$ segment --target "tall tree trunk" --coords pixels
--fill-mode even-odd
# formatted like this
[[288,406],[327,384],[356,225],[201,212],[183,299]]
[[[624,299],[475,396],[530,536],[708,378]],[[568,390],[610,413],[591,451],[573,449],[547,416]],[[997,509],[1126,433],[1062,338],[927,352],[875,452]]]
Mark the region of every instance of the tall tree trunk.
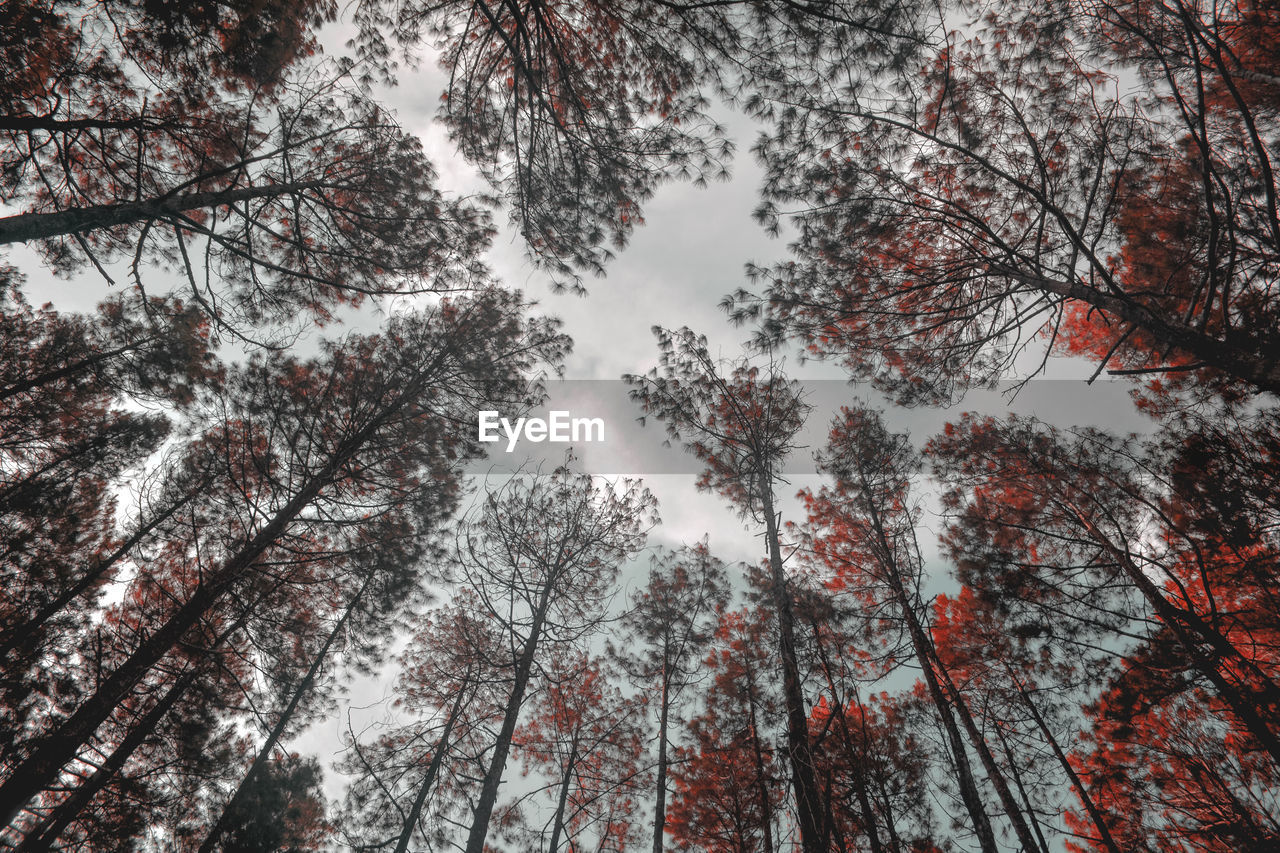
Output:
[[570,753],[561,783],[556,809],[553,819],[553,829],[547,853],[554,853],[558,850],[563,829],[565,812],[572,780],[572,774],[575,767],[578,755],[578,734],[576,730],[571,741]]
[[970,816],[979,843],[984,853],[998,853],[993,829],[983,807],[969,761],[951,706],[943,692],[935,668],[931,642],[919,620],[913,600],[906,590],[894,550],[875,503],[871,498],[874,492],[862,467],[863,460],[858,459],[858,470],[862,489],[869,498],[866,502],[880,560],[892,593],[905,621],[914,652],[927,688],[946,732],[956,770],[962,800]]
[[[179,676],[162,697],[143,717],[131,726],[128,733],[96,771],[50,813],[38,827],[30,833],[19,849],[23,851],[46,851],[66,828],[120,770],[132,755],[155,730],[163,719],[182,698],[195,682],[200,673],[201,660],[193,664]],[[212,652],[242,629],[255,610],[255,604],[245,607],[238,618],[218,635],[207,651]]]
[[163,719],[185,694],[195,681],[198,668],[193,666],[171,685],[162,698],[133,726],[125,737],[93,774],[60,803],[34,831],[18,847],[16,853],[41,853],[48,850],[66,828],[121,769],[136,750],[141,746]]
[[468,836],[465,853],[483,853],[488,829],[508,755],[534,661],[550,601],[552,582],[549,578],[540,593],[539,601],[531,623],[529,635],[522,650],[505,710],[503,722],[494,748],[494,752],[486,772]]
[[998,722],[993,726],[1003,751],[1008,760],[1009,774],[1016,789],[1029,827],[1032,831],[1038,843],[1038,849],[1043,853],[1049,853],[1049,847],[1036,814],[1013,751]]
[[[854,790],[870,848],[870,853],[882,853],[883,848],[878,832],[876,820],[868,796],[868,780],[864,763],[860,761],[853,747],[853,737],[848,725],[845,702],[840,696],[835,683],[829,656],[823,643],[817,621],[811,623],[815,646],[835,709],[837,726],[845,748],[845,754],[852,776],[850,783]],[[865,737],[861,742],[866,744]]]
[[1019,679],[1015,676],[1013,680],[1020,697],[1032,716],[1046,742],[1065,772],[1079,799],[1086,810],[1099,833],[1099,839],[1110,853],[1121,853],[1104,819],[1087,789],[1073,767],[1032,699]]
[[880,803],[884,813],[884,822],[889,841],[890,850],[894,853],[901,853],[906,849],[897,831],[896,822],[889,792],[882,774],[878,774],[877,780],[880,788]]
[[670,699],[670,677],[668,667],[664,664],[659,721],[658,739],[659,747],[656,774],[656,795],[652,853],[663,853],[665,834],[666,812],[666,786],[668,767],[668,749],[667,734]]
[[433,786],[441,768],[448,746],[448,740],[460,714],[466,689],[459,689],[442,733],[439,739],[430,764],[416,795],[410,811],[406,817],[394,853],[406,853],[414,830],[424,807],[429,792]]
[[151,342],[155,338],[146,338],[140,341],[134,341],[111,350],[99,352],[57,369],[25,378],[0,390],[0,402],[45,384],[51,383],[74,375],[130,351],[139,349],[145,344]]
[[802,850],[806,853],[824,853],[818,821],[819,805],[814,768],[808,734],[808,721],[797,657],[793,610],[781,557],[778,526],[772,499],[771,482],[762,482],[761,494],[766,523],[766,535],[772,579],[772,595],[778,623],[780,655],[783,667],[783,688],[787,721],[787,743]]
[[155,220],[171,222],[181,226],[178,215],[186,211],[233,204],[263,198],[277,197],[322,187],[323,181],[313,180],[300,182],[157,196],[149,200],[90,206],[59,211],[19,214],[0,218],[0,244],[30,241]]
[[139,682],[206,614],[250,567],[285,531],[288,525],[318,494],[323,484],[313,481],[306,490],[287,505],[220,571],[196,589],[184,605],[144,640],[140,646],[100,684],[94,694],[87,699],[54,731],[43,737],[28,757],[16,767],[0,788],[1,820],[10,820],[20,807],[54,781],[60,771]]
[[952,758],[956,765],[957,777],[962,800],[970,816],[978,840],[983,853],[999,853],[989,818],[985,812],[953,710],[942,690],[927,645],[927,641],[917,621],[913,611],[908,611],[909,631],[917,660],[921,668],[926,686],[946,732]]
[[869,497],[866,502],[880,560],[892,593],[905,621],[914,652],[931,699],[937,710],[947,736],[956,771],[962,800],[971,819],[975,833],[983,853],[998,853],[994,832],[982,804],[980,795],[952,708],[943,691],[934,664],[931,641],[920,622],[911,596],[907,593],[894,550],[876,505],[870,497],[874,492],[862,467],[862,460],[858,460],[858,470],[864,492]]
[[1020,843],[1026,853],[1033,853],[1039,849],[1035,836],[1028,826],[1022,811],[1009,788],[1003,772],[996,762],[984,736],[978,728],[966,701],[952,680],[948,671],[937,656],[936,651],[930,643],[929,650],[935,661],[940,678],[951,700],[957,714],[993,786]]
[[332,646],[345,629],[353,613],[359,606],[370,583],[372,576],[367,573],[361,585],[315,655],[306,673],[294,690],[287,705],[280,715],[231,798],[226,802],[217,820],[207,834],[198,853],[211,853],[223,833],[234,810],[243,800],[251,784],[267,763],[304,698],[311,690]]

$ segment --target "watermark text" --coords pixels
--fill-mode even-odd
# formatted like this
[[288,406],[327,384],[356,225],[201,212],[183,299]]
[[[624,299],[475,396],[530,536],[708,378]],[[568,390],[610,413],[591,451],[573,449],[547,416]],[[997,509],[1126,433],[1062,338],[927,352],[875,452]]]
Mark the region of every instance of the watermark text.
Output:
[[604,442],[604,424],[603,418],[572,417],[570,412],[565,410],[551,410],[548,418],[517,418],[514,423],[494,410],[483,410],[478,412],[477,432],[478,440],[486,443],[499,442],[503,436],[507,441],[505,451],[511,453],[521,439],[536,443],[545,441],[555,443],[584,442]]

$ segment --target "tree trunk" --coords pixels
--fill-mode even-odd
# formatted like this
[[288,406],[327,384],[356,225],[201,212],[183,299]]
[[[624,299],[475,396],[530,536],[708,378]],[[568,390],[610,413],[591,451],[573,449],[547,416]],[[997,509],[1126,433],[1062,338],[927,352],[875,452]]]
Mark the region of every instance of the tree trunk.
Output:
[[149,343],[154,338],[148,338],[142,341],[137,341],[122,345],[112,350],[97,353],[57,369],[26,378],[0,390],[0,402],[39,386],[67,378],[130,351],[141,348],[145,343]]
[[1026,817],[1028,825],[1037,840],[1039,850],[1043,853],[1050,853],[1048,844],[1041,827],[1040,822],[1036,817],[1036,813],[1017,763],[1013,749],[997,722],[994,727],[995,732],[1007,759],[1011,779],[1021,801],[1023,813]]
[[21,214],[0,218],[0,244],[30,241],[155,220],[171,222],[181,227],[176,215],[192,210],[230,205],[261,198],[281,196],[322,187],[324,182],[316,180],[171,195],[163,195],[143,201],[90,206],[60,211]]
[[802,850],[806,853],[823,853],[818,819],[819,807],[814,769],[808,735],[808,721],[797,658],[793,610],[781,557],[777,519],[774,512],[770,482],[763,482],[761,490],[772,579],[772,596],[778,622],[780,655],[783,667],[783,690],[787,716],[787,743]]
[[910,639],[927,688],[946,732],[956,770],[962,800],[973,822],[974,830],[983,853],[998,853],[994,832],[984,809],[963,742],[951,706],[943,692],[935,668],[931,642],[919,620],[913,602],[907,593],[893,549],[878,510],[870,497],[873,493],[862,465],[862,460],[858,460],[858,470],[863,491],[868,497],[867,506],[886,579],[906,623]]
[[[1063,502],[1093,539],[1115,559],[1127,577],[1150,604],[1162,623],[1167,626],[1185,650],[1192,666],[1214,685],[1219,695],[1270,755],[1275,763],[1280,767],[1280,741],[1272,727],[1258,711],[1265,704],[1280,705],[1280,689],[1258,665],[1197,614],[1171,604],[1154,582],[1133,561],[1129,554],[1114,543],[1093,524],[1085,514],[1069,502]],[[1240,687],[1229,682],[1216,661],[1199,648],[1196,637],[1212,648],[1219,657],[1239,664],[1241,668],[1257,677],[1262,686],[1257,698],[1242,694]]]
[[280,715],[231,798],[226,802],[217,820],[208,832],[204,841],[199,849],[199,853],[211,853],[226,827],[228,818],[243,799],[251,782],[266,764],[303,699],[311,690],[333,644],[345,629],[352,614],[359,605],[371,581],[371,575],[366,574],[364,581],[314,657],[309,668],[293,692],[287,705]]
[[931,643],[929,650],[936,663],[938,674],[951,698],[955,710],[992,784],[1025,853],[1032,853],[1040,849],[1035,836],[1028,827],[1021,808],[1016,801],[982,734],[977,727],[966,701],[952,680],[948,671],[937,657]]
[[448,740],[460,714],[463,699],[466,694],[465,689],[459,689],[428,769],[420,786],[409,813],[406,817],[402,831],[397,843],[394,853],[406,853],[415,827],[423,809],[428,795],[442,766],[448,745]]
[[1145,330],[1157,340],[1191,355],[1205,366],[1214,368],[1242,380],[1274,395],[1280,395],[1280,359],[1261,355],[1265,348],[1256,338],[1248,342],[1253,347],[1242,347],[1207,334],[1186,324],[1170,322],[1140,303],[1129,298],[1108,294],[1097,288],[1074,282],[1069,282],[1032,275],[1008,268],[998,268],[993,270],[1044,292],[1081,301],[1101,310],[1123,322]]
[[486,772],[468,836],[465,853],[483,853],[489,824],[529,679],[550,601],[552,582],[549,578],[541,591],[539,601],[517,666],[514,680],[505,711],[503,723],[496,741],[492,758]]
[[1058,760],[1099,833],[1101,842],[1110,853],[1121,853],[1104,819],[1086,788],[1065,754],[1021,682],[1015,676],[1014,683],[1024,704],[1028,709],[1047,743]]
[[[854,789],[870,848],[870,853],[882,853],[883,848],[878,833],[877,823],[868,796],[868,780],[865,767],[854,751],[852,734],[849,728],[844,702],[838,694],[831,668],[830,661],[820,635],[819,627],[815,620],[812,624],[815,645],[833,703],[840,735],[844,743],[846,757],[853,775],[850,781]],[[865,737],[861,742],[866,743]]]
[[568,797],[571,786],[572,774],[577,760],[578,738],[576,730],[571,741],[570,753],[561,784],[555,813],[553,819],[553,829],[547,853],[554,853],[558,850],[563,829]]
[[66,132],[80,130],[107,130],[112,129],[135,130],[156,130],[176,126],[177,122],[169,119],[161,120],[142,115],[124,119],[87,118],[73,119],[57,119],[47,115],[0,115],[0,131],[10,131],[23,132],[40,131],[50,133]]
[[[23,851],[46,851],[65,829],[92,800],[95,795],[121,770],[132,754],[154,731],[163,719],[192,686],[199,674],[199,663],[188,668],[145,715],[131,727],[127,735],[93,774],[56,807],[29,836],[19,849]],[[219,634],[209,651],[216,649],[225,641],[242,629],[254,611],[254,605],[246,606],[236,621]]]
[[652,853],[663,853],[665,834],[666,783],[668,768],[668,754],[667,731],[670,699],[669,692],[670,675],[664,664],[658,736],[659,749],[656,773],[656,795]]
[[197,674],[197,668],[193,666],[172,685],[161,698],[128,733],[97,770],[54,809],[17,849],[15,853],[40,853],[48,850],[66,828],[123,767],[135,750],[144,743],[161,721],[183,696],[194,682]]
[[[962,799],[974,825],[974,829],[983,853],[999,853],[992,827],[983,807],[964,744],[951,707],[940,686],[927,645],[927,640],[908,604],[907,619],[915,654],[932,701],[937,709],[947,735],[951,753],[956,765],[957,777]],[[904,596],[900,596],[900,605]]]

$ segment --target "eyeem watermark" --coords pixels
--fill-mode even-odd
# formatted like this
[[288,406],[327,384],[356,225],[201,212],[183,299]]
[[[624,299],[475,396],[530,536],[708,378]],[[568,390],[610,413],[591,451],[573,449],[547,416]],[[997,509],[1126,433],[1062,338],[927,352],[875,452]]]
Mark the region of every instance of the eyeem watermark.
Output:
[[491,443],[500,441],[499,428],[507,440],[506,452],[511,453],[522,438],[535,444],[545,441],[556,443],[583,442],[604,442],[604,420],[600,418],[573,418],[566,410],[551,410],[548,418],[518,418],[513,424],[508,418],[500,417],[497,411],[485,410],[478,413],[477,433],[479,442]]

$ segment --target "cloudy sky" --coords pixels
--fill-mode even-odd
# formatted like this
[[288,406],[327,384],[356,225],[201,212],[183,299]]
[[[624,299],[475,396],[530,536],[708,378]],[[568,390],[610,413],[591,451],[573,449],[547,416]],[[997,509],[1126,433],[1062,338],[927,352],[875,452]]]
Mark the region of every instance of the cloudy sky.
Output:
[[[633,423],[638,412],[626,406],[619,376],[646,371],[655,365],[658,351],[650,328],[687,326],[708,337],[712,351],[728,359],[740,357],[750,330],[732,326],[717,304],[724,295],[745,284],[745,263],[765,264],[786,257],[786,237],[770,237],[753,219],[761,173],[750,152],[757,130],[750,120],[721,105],[713,116],[727,127],[737,149],[730,180],[700,188],[684,182],[663,185],[643,210],[646,223],[608,267],[606,278],[587,281],[587,297],[552,293],[547,279],[527,261],[517,234],[503,226],[488,259],[500,280],[538,300],[542,311],[562,317],[575,349],[565,365],[565,378],[571,387],[553,391],[553,400],[597,400],[578,414],[605,417],[609,440],[603,448],[579,448],[590,469],[610,474],[644,476],[662,501],[665,523],[653,539],[667,543],[688,542],[708,532],[727,559],[756,559],[758,552],[740,524],[717,497],[692,493],[692,460],[681,459],[674,448],[661,457],[661,428],[650,424],[646,441]],[[894,408],[867,386],[848,386],[838,365],[802,361],[794,351],[785,357],[787,374],[805,381],[814,409],[805,438],[811,448],[800,451],[789,467],[801,478],[837,405],[858,399],[888,410],[890,423],[922,442],[963,410],[1024,412],[1061,425],[1091,423],[1126,432],[1148,428],[1127,399],[1130,383],[1101,381],[1084,385],[1095,365],[1053,358],[1045,376],[1028,384],[1013,400],[1003,392],[973,393],[951,410]],[[414,71],[402,70],[400,85],[381,94],[407,127],[421,137],[447,191],[476,194],[487,189],[475,171],[458,155],[433,117],[446,77],[429,59]],[[345,36],[335,27],[327,41],[331,53],[340,50]],[[1038,363],[1038,354],[1031,353],[1027,364]],[[500,450],[495,457],[510,465]]]

